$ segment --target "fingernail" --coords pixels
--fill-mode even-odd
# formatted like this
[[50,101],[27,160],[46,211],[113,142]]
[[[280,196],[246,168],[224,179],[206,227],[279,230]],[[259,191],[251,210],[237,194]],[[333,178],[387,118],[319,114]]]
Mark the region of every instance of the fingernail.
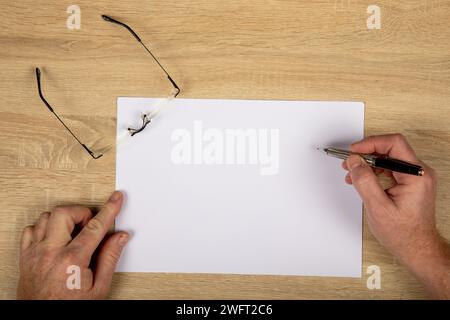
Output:
[[123,246],[127,243],[129,238],[128,234],[124,234],[126,233],[120,235],[118,241],[119,245]]
[[347,160],[347,165],[350,171],[351,171],[360,166],[365,164],[365,162],[360,156],[356,155],[351,155]]
[[111,196],[109,200],[111,202],[116,202],[122,198],[122,193],[118,191],[115,191]]

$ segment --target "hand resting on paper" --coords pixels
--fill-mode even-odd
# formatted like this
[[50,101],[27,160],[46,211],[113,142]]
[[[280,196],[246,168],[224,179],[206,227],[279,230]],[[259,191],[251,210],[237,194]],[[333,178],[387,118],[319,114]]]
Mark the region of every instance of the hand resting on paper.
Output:
[[[450,247],[439,234],[436,227],[435,219],[436,177],[434,170],[420,161],[406,139],[400,134],[373,136],[351,145],[350,150],[359,153],[373,153],[384,154],[402,160],[421,165],[425,170],[424,176],[415,176],[393,172],[384,172],[378,169],[372,170],[361,157],[354,155],[343,162],[343,168],[349,171],[345,179],[348,184],[353,184],[364,202],[367,221],[371,231],[378,241],[416,276],[428,291],[436,298],[450,298]],[[393,186],[383,191],[376,174],[386,173],[392,180]]]
[[118,232],[107,235],[108,230],[112,225],[122,206],[123,198],[121,192],[114,192],[97,215],[93,216],[91,210],[85,207],[78,206],[66,207],[57,207],[51,213],[46,212],[42,214],[34,226],[27,227],[23,232],[20,253],[20,275],[17,293],[18,299],[102,299],[107,297],[115,267],[122,250],[128,239],[128,234],[124,232]]

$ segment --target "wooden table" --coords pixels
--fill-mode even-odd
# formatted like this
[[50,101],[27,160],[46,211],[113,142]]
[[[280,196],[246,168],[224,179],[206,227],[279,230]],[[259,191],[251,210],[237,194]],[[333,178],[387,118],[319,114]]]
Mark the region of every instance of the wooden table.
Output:
[[[170,92],[170,85],[156,65],[126,30],[103,21],[99,15],[108,14],[130,24],[141,36],[182,87],[182,98],[223,98],[313,100],[352,100],[366,102],[366,135],[400,132],[406,135],[420,157],[438,170],[440,182],[437,204],[438,229],[448,238],[450,233],[450,147],[450,1],[428,0],[327,1],[281,0],[232,1],[228,0],[130,1],[76,0],[81,9],[81,30],[69,30],[66,26],[68,1],[12,1],[0,0],[0,95],[0,202],[2,206],[0,218],[0,298],[14,298],[18,274],[18,245],[22,229],[35,221],[40,213],[60,204],[100,205],[114,189],[115,149],[99,160],[92,160],[46,109],[38,97],[34,69],[37,65],[43,69],[43,85],[46,96],[58,112],[87,145],[96,149],[115,144],[116,100],[117,96],[161,96]],[[111,298],[263,298],[426,298],[424,290],[373,237],[364,224],[363,277],[359,279],[303,277],[161,274],[115,274]],[[382,276],[382,290],[369,290],[366,286],[368,265],[380,265]],[[381,9],[382,26],[380,30],[367,30],[367,6],[377,4]]]

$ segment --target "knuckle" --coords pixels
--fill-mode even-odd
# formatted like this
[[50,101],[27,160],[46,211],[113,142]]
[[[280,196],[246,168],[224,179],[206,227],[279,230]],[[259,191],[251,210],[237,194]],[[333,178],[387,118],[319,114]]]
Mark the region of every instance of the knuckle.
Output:
[[69,208],[65,206],[58,206],[54,208],[53,207],[52,214],[64,214],[68,212]]
[[78,242],[73,242],[69,243],[66,248],[67,252],[70,252],[70,254],[75,255],[75,254],[78,255],[82,252],[83,252],[83,247],[85,246],[85,242],[83,241],[76,241]]
[[87,223],[86,227],[87,229],[97,233],[103,232],[105,228],[103,222],[96,217],[94,217]]
[[83,255],[83,249],[82,245],[79,245],[72,243],[70,245],[65,248],[62,255],[66,261],[71,262],[79,262],[81,259]]
[[81,254],[78,248],[74,247],[65,251],[66,252],[62,255],[62,259],[64,263],[68,264],[72,264],[76,263],[80,260]]
[[61,248],[57,245],[56,245],[47,239],[44,239],[40,244],[39,246],[42,253],[43,252],[45,254],[50,254],[55,252]]
[[49,212],[42,212],[39,217],[39,220],[45,220],[49,218],[50,214]]
[[399,133],[395,133],[394,135],[393,133],[393,139],[398,142],[402,142],[407,140],[406,139],[403,134]]
[[116,251],[115,249],[114,251],[110,251],[107,255],[108,259],[109,260],[111,264],[116,264],[119,260],[120,256],[120,252]]
[[83,212],[83,213],[88,215],[93,213],[91,211],[88,207],[76,205],[77,206],[73,206],[72,208],[77,211]]
[[59,251],[58,249],[54,247],[49,243],[44,241],[39,245],[38,252],[42,262],[46,265],[52,263],[55,259],[55,257]]
[[86,207],[84,207],[84,210],[88,219],[92,219],[93,215],[92,210]]
[[46,217],[50,215],[50,212],[46,211],[44,213],[43,211],[40,215],[40,217]]
[[88,264],[91,260],[92,254],[88,252],[90,251],[85,249],[90,246],[88,241],[81,241],[81,238],[80,241],[70,243],[67,247],[66,250],[67,254],[72,262],[86,262],[87,260]]
[[23,230],[24,235],[26,233],[32,232],[34,228],[34,227],[33,225],[30,225],[26,226]]

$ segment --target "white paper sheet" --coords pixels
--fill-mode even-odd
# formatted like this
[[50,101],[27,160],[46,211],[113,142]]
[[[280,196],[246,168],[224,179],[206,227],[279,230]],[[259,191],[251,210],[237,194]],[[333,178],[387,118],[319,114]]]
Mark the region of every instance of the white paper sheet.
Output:
[[[117,134],[118,138],[116,187],[127,195],[124,207],[116,222],[116,229],[129,231],[132,236],[123,253],[118,266],[119,272],[163,272],[291,275],[361,277],[362,259],[362,204],[354,189],[344,183],[344,171],[340,166],[342,161],[327,156],[316,150],[317,147],[344,146],[363,137],[364,119],[364,104],[357,102],[321,102],[175,99],[164,105],[159,99],[131,98],[118,98]],[[130,138],[126,128],[141,126],[141,114],[158,109],[157,105],[165,107],[143,131]],[[232,137],[243,133],[236,129],[246,129],[247,142],[235,140],[233,149]]]

